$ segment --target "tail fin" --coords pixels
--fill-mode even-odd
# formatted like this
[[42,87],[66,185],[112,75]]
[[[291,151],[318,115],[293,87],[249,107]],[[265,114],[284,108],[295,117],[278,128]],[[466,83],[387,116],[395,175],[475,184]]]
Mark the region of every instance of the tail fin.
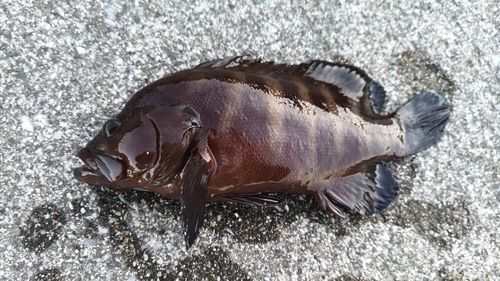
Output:
[[405,155],[411,155],[427,148],[436,142],[442,135],[445,127],[449,119],[449,114],[451,106],[442,96],[435,92],[429,91],[421,93],[413,98],[399,109],[396,114],[400,119],[405,132]]

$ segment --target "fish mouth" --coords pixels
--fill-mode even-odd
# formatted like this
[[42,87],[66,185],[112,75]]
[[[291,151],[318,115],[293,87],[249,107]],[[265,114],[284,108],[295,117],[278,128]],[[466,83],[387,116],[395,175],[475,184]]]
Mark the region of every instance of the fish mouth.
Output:
[[80,150],[76,155],[83,161],[84,165],[73,170],[73,173],[76,179],[80,181],[95,185],[102,185],[107,186],[112,185],[118,181],[122,177],[123,171],[123,167],[119,160],[104,154],[96,153],[92,153],[89,148],[85,147]]

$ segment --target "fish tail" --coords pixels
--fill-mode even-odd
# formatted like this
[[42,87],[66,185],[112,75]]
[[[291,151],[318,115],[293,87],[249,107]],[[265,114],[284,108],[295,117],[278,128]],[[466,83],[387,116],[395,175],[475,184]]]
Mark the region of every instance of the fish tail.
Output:
[[400,120],[405,133],[405,155],[411,155],[427,148],[439,140],[443,134],[445,126],[448,123],[451,106],[443,97],[436,92],[432,91],[425,91],[416,96],[400,108],[396,114]]

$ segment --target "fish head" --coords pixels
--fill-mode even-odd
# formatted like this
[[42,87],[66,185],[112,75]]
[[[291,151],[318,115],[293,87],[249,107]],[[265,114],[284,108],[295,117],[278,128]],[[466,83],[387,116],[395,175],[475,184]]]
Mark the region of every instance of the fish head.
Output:
[[170,100],[161,105],[148,105],[140,107],[126,108],[114,118],[107,121],[95,137],[83,148],[76,154],[85,164],[74,170],[75,177],[80,181],[95,185],[125,188],[148,189],[151,185],[168,184],[179,173],[189,154],[188,152],[195,134],[202,126],[198,112],[187,104],[176,100]]

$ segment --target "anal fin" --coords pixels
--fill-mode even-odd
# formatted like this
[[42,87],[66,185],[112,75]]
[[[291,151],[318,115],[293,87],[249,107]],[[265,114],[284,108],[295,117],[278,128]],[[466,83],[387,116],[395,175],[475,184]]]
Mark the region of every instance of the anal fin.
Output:
[[207,163],[197,150],[193,149],[192,153],[185,166],[182,172],[181,187],[181,216],[183,223],[184,234],[187,250],[191,247],[194,242],[205,219],[206,201],[209,177],[209,169]]
[[282,202],[282,200],[276,197],[270,195],[266,193],[260,193],[237,194],[226,194],[217,196],[216,200],[226,201],[248,205],[253,205],[257,206],[266,207],[274,206]]
[[381,211],[388,207],[395,198],[399,187],[392,174],[386,166],[381,163],[374,163],[366,166],[364,171],[351,175],[333,180],[320,182],[312,185],[309,189],[314,191],[317,199],[324,210],[327,210],[337,215],[343,219],[348,218],[344,212],[346,208],[357,211],[359,214],[370,215]]

